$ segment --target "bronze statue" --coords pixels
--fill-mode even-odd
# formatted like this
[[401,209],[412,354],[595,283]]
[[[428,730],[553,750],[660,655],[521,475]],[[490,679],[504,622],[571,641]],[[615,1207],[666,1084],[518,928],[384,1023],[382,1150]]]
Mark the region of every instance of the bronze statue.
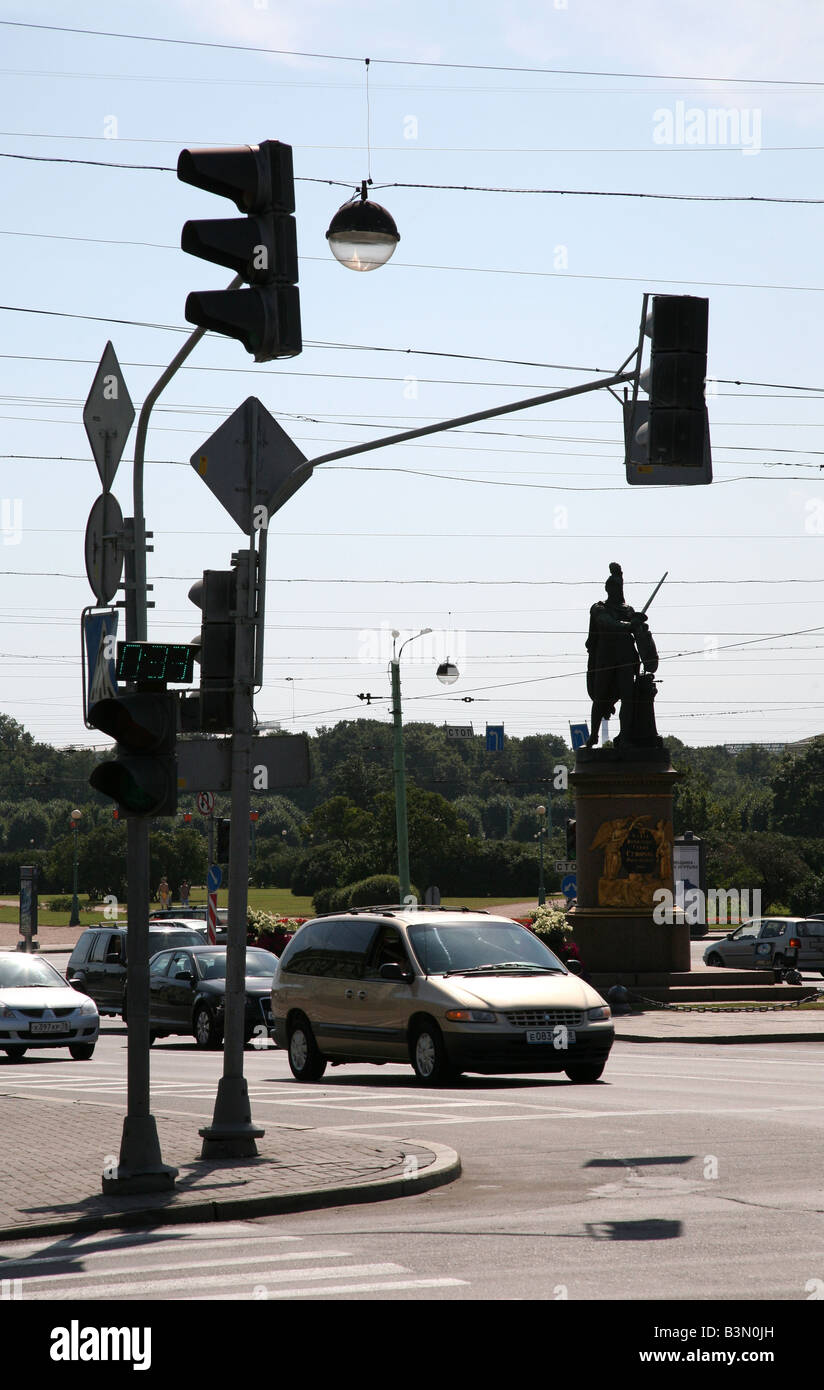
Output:
[[622,569],[618,563],[610,563],[610,576],[605,584],[607,599],[591,606],[589,632],[586,644],[588,655],[587,688],[592,701],[591,732],[586,746],[591,749],[598,741],[601,721],[612,717],[620,700],[620,735],[613,740],[615,746],[624,750],[634,746],[662,746],[655,725],[653,705],[655,693],[654,675],[658,666],[658,653],[647,625],[646,610],[657,592],[657,587],[644,610],[637,612],[624,602]]

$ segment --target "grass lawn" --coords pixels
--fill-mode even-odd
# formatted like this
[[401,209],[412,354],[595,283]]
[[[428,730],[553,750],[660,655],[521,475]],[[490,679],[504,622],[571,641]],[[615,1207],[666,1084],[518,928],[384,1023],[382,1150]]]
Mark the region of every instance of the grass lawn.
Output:
[[[280,888],[260,889],[250,887],[248,897],[250,907],[287,916],[311,916],[313,912],[311,896],[297,896],[288,889]],[[50,899],[50,895],[43,894],[37,916],[40,927],[68,925],[70,913],[66,910],[55,912],[48,911],[44,906]],[[464,906],[472,908],[493,908],[501,902],[500,897],[449,897],[443,899],[443,906]],[[0,905],[0,922],[17,924],[19,916],[17,904]],[[93,925],[101,920],[101,911],[81,908],[80,918],[82,926]],[[196,886],[191,889],[190,901],[192,905],[205,905],[207,898],[205,886]],[[228,891],[222,888],[218,893],[218,905],[225,908],[228,904]],[[152,902],[151,908],[159,907],[159,902]]]

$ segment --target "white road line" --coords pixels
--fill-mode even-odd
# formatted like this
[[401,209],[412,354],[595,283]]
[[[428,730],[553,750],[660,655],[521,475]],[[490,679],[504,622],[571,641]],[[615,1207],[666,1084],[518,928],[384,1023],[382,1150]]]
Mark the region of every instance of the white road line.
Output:
[[[193,1280],[189,1277],[124,1283],[112,1283],[102,1288],[91,1285],[62,1290],[52,1286],[41,1295],[58,1301],[80,1299],[99,1299],[110,1300],[125,1296],[138,1297],[154,1293],[166,1293],[183,1290],[189,1292],[194,1288],[216,1288],[231,1285],[243,1285],[248,1288],[250,1283],[250,1273],[227,1275],[217,1275]],[[273,1270],[263,1269],[254,1275],[254,1285],[284,1283],[325,1279],[340,1279],[409,1273],[405,1267],[392,1263],[367,1264],[295,1270]]]
[[[816,1105],[769,1105],[762,1107],[743,1107],[729,1106],[612,1110],[559,1110],[547,1108],[538,1114],[511,1114],[492,1116],[458,1116],[425,1120],[406,1120],[403,1124],[413,1127],[517,1122],[524,1121],[539,1123],[546,1120],[630,1118],[649,1116],[662,1117],[724,1115],[736,1116],[761,1115],[772,1117],[780,1113],[814,1112],[820,1114],[824,1109],[823,1103]],[[355,1126],[339,1125],[326,1126],[335,1132],[360,1132],[388,1129],[397,1130],[399,1123],[397,1119],[393,1121],[362,1123]]]
[[[242,1239],[244,1244],[283,1242],[300,1242],[303,1238],[298,1236],[249,1234],[248,1228],[226,1234],[220,1239],[206,1239],[207,1235],[215,1236],[213,1231],[206,1231],[201,1235],[173,1228],[165,1228],[153,1241],[147,1241],[147,1232],[136,1236],[121,1232],[114,1239],[102,1233],[84,1238],[90,1243],[109,1239],[106,1248],[97,1250],[85,1249],[82,1241],[72,1242],[62,1254],[48,1255],[31,1254],[33,1243],[11,1244],[4,1242],[0,1245],[0,1277],[5,1277],[10,1266],[59,1264],[78,1259],[86,1260],[110,1259],[129,1254],[138,1249],[147,1254],[156,1253],[163,1255],[174,1254],[173,1245],[199,1251],[203,1249],[222,1249]],[[45,1241],[33,1246],[37,1250],[54,1249],[54,1241]]]
[[[278,1289],[273,1293],[272,1298],[277,1300],[302,1297],[319,1298],[327,1298],[333,1296],[348,1297],[356,1293],[380,1293],[395,1290],[429,1289],[468,1286],[468,1281],[455,1278],[423,1278],[406,1280],[388,1280],[371,1283],[352,1284],[343,1286],[331,1285],[310,1288]],[[244,1298],[240,1295],[223,1295],[209,1296],[214,1300]]]
[[[297,1251],[291,1250],[283,1254],[258,1254],[219,1261],[222,1268],[299,1260],[352,1258],[352,1252],[332,1249]],[[134,1274],[140,1275],[147,1272],[145,1264],[141,1263],[133,1268],[120,1267],[100,1270],[81,1270],[75,1273],[37,1275],[25,1280],[26,1286],[43,1284],[51,1288],[71,1280],[106,1279]],[[140,1252],[146,1256],[159,1255],[164,1258],[163,1271],[178,1267],[183,1270],[214,1269],[215,1259],[203,1261],[188,1261],[184,1257],[175,1260],[173,1252],[155,1247],[149,1247]],[[116,1258],[116,1252],[106,1252],[111,1260]],[[123,1251],[123,1255],[127,1257],[134,1253]]]

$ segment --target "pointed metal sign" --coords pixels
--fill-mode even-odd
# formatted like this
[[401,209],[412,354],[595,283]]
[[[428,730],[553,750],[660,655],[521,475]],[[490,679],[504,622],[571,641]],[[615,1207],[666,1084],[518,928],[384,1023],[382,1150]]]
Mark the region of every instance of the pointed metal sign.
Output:
[[104,351],[83,412],[83,421],[101,479],[104,493],[109,492],[136,414],[113,346],[109,341]]
[[258,400],[253,397],[246,400],[191,457],[191,465],[239,527],[247,535],[268,525],[272,509],[272,499],[277,496],[277,509],[312,473],[305,471],[290,487],[289,479],[306,461],[306,457]]

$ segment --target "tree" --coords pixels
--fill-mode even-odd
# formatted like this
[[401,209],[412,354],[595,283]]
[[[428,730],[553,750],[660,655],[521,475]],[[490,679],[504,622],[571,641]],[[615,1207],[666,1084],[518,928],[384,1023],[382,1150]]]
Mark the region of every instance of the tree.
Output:
[[[437,881],[438,865],[467,847],[468,828],[465,821],[460,818],[453,805],[438,793],[424,791],[412,785],[407,785],[407,816],[410,871],[413,877],[424,886]],[[375,841],[382,868],[389,872],[397,866],[397,829],[394,794],[384,793],[376,797]]]
[[824,821],[824,738],[816,738],[800,756],[786,755],[771,782],[774,799],[773,816],[776,828],[788,834],[815,836],[820,835]]

